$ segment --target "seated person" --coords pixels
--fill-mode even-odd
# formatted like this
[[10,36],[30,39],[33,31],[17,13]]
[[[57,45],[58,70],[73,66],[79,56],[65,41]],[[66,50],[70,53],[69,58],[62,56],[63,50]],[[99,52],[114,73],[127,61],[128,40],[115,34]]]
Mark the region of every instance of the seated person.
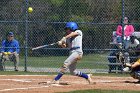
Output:
[[[128,49],[129,47],[130,42],[131,44],[130,37],[131,35],[132,37],[134,30],[134,29],[133,25],[129,24],[130,23],[128,19],[128,17],[123,17],[125,18],[121,19],[120,23],[117,27],[115,34],[113,36],[113,43],[115,44],[113,48],[113,49],[117,49],[112,51],[111,52],[109,55],[110,56],[118,56],[120,52],[119,49],[121,50],[123,48],[124,49]],[[118,59],[114,57],[112,58],[113,57],[108,57],[109,62],[112,63],[116,63],[116,59],[117,61]],[[112,70],[116,69],[116,65],[109,65],[109,72]],[[118,70],[122,70],[122,66],[118,66]],[[129,53],[125,53],[124,52],[124,56],[126,54],[127,58],[129,55]],[[124,42],[122,44],[122,35],[123,37]],[[122,32],[122,31],[124,31],[124,37]],[[121,25],[124,24],[124,26]]]
[[6,40],[3,40],[2,42],[2,46],[0,55],[1,59],[0,64],[0,70],[3,71],[4,70],[4,66],[3,65],[4,61],[9,60],[14,62],[14,68],[15,66],[14,70],[17,71],[18,71],[19,57],[19,42],[15,39],[14,38],[14,33],[12,32],[10,32],[6,34]]
[[139,46],[140,43],[136,36],[130,36],[130,39],[129,48],[136,48],[138,44]]
[[[132,36],[133,32],[134,32],[134,28],[133,25],[131,25],[129,23],[128,17],[124,17],[124,19],[123,20],[121,19],[121,24],[120,24],[117,26],[116,34],[115,35],[117,39],[121,40],[121,42],[119,42],[119,43],[122,43],[122,36],[123,34],[122,34],[122,30],[123,28],[122,28],[122,22],[124,24],[124,39],[123,40],[124,40],[124,48],[127,49],[130,46],[128,45],[130,40],[130,36]],[[117,43],[118,43],[118,42]]]

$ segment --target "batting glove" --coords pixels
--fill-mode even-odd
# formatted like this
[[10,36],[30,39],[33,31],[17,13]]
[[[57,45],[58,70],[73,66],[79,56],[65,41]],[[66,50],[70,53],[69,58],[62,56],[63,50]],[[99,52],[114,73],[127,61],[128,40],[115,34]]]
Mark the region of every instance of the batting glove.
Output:
[[58,41],[58,45],[62,45],[62,41]]
[[63,42],[66,42],[66,37],[64,37],[59,41]]

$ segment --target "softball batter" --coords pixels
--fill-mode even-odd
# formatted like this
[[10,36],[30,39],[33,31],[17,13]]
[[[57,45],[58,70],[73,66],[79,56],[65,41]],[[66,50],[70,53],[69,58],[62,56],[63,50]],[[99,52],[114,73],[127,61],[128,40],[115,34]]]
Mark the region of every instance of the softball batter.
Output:
[[86,74],[76,70],[76,67],[77,61],[81,59],[83,54],[82,47],[82,39],[83,35],[81,30],[78,30],[78,26],[77,23],[73,22],[70,22],[66,23],[65,29],[67,34],[67,35],[61,39],[58,43],[58,45],[63,46],[61,47],[66,47],[66,45],[69,49],[70,47],[70,53],[69,57],[65,60],[63,66],[61,68],[59,73],[58,74],[51,83],[51,84],[58,83],[59,83],[59,79],[63,76],[68,69],[69,69],[70,73],[73,75],[81,77],[86,79],[89,83],[90,84],[92,83],[91,74]]

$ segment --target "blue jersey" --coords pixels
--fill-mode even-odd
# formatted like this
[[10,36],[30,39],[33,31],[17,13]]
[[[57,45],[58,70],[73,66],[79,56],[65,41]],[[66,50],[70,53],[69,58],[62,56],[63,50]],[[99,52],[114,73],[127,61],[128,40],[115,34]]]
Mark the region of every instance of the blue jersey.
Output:
[[[20,49],[19,48],[19,42],[17,40],[13,39],[12,41],[3,40],[2,43],[1,53],[2,52],[15,52],[19,53]],[[9,48],[6,48],[7,47]]]

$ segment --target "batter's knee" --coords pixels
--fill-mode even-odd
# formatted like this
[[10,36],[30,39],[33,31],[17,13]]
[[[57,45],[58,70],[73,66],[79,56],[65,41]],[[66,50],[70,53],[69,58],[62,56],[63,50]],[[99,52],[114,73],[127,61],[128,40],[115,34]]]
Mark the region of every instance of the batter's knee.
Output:
[[61,68],[60,72],[65,73],[68,68],[68,65],[67,64],[63,64],[63,66]]
[[75,60],[77,61],[81,59],[83,57],[79,55],[78,58],[77,56]]

